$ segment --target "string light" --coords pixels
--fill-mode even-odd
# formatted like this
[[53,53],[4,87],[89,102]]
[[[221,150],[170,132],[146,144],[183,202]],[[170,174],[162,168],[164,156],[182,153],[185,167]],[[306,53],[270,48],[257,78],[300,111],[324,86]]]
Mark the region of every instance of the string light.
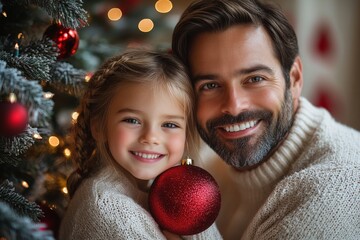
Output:
[[42,137],[39,133],[34,133],[33,136],[34,138],[39,140],[43,138]]
[[92,73],[87,73],[85,77],[85,82],[89,82],[92,76]]
[[25,37],[23,33],[20,32],[17,37],[19,39],[23,39]]
[[71,116],[73,120],[77,120],[77,119],[79,115],[79,113],[77,112],[73,112]]
[[62,190],[63,193],[68,194],[68,189],[65,187],[63,187]]
[[170,12],[173,6],[171,1],[169,0],[158,0],[155,4],[155,9],[160,13],[166,13]]
[[149,32],[153,29],[154,25],[153,21],[152,20],[147,18],[148,19],[143,19],[139,22],[138,27],[141,32]]
[[3,11],[2,14],[4,17],[7,17],[7,15],[5,11]]
[[57,147],[60,143],[59,138],[58,138],[55,136],[51,136],[50,138],[49,136],[48,142],[49,140],[49,144],[53,147]]
[[65,157],[70,157],[71,156],[71,152],[70,149],[66,148],[65,147],[64,152]]
[[109,20],[113,21],[117,21],[122,17],[122,13],[121,9],[117,8],[113,8],[109,10],[107,15],[109,19]]
[[29,188],[29,184],[25,181],[21,181],[21,185],[25,188]]
[[45,97],[43,98],[50,99],[55,95],[53,93],[49,92],[44,92],[43,96]]
[[19,55],[19,47],[18,43],[16,43],[14,49],[15,47],[15,54],[14,52],[15,57],[18,57]]
[[10,103],[15,103],[17,100],[17,98],[15,94],[14,93],[10,93],[9,95],[9,99]]

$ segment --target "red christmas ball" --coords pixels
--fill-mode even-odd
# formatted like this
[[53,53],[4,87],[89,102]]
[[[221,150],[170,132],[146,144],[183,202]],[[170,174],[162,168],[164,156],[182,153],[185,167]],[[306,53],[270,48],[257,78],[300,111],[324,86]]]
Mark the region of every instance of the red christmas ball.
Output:
[[79,36],[76,30],[70,28],[66,28],[64,27],[60,24],[54,24],[49,26],[46,30],[44,34],[44,36],[49,38],[55,42],[59,48],[60,54],[58,57],[60,59],[66,58],[71,56],[75,54],[78,48],[79,44]]
[[181,165],[166,170],[155,179],[150,189],[149,198],[149,205],[152,216],[162,229],[180,235],[191,235],[199,233],[205,230],[212,225],[219,213],[221,201],[221,197],[218,185],[213,177],[205,170],[199,167],[191,165]]
[[26,129],[28,122],[28,114],[27,110],[22,104],[15,102],[16,103],[6,102],[0,102],[0,135],[8,137],[11,137],[17,135],[21,133]]
[[50,230],[52,231],[55,237],[56,238],[57,238],[60,227],[61,220],[60,216],[56,211],[45,204],[41,203],[38,203],[39,206],[43,213],[43,217],[40,218],[40,222],[46,225],[44,226],[46,227],[42,228],[43,231]]

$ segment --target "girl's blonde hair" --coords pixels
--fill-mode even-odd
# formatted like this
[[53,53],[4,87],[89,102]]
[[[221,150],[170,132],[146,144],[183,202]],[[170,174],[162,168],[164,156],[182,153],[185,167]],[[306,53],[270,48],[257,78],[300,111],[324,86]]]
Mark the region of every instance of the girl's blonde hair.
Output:
[[[96,123],[99,129],[103,129],[102,133],[106,133],[106,126],[108,106],[117,90],[123,83],[134,83],[149,84],[152,89],[159,90],[165,90],[183,107],[187,118],[186,132],[187,140],[185,146],[185,154],[194,154],[196,149],[199,145],[199,139],[197,133],[194,114],[195,98],[192,86],[185,69],[181,63],[173,56],[168,53],[155,52],[150,50],[138,49],[130,49],[120,55],[113,57],[106,61],[94,74],[89,82],[88,88],[85,93],[81,101],[78,111],[79,115],[76,122],[73,127],[73,160],[76,169],[69,177],[67,183],[70,197],[72,197],[82,180],[83,179],[92,175],[102,166],[108,163],[113,164],[113,159],[109,151],[106,140],[101,140],[96,141],[92,135],[91,128],[91,124]],[[106,139],[106,135],[101,138]]]

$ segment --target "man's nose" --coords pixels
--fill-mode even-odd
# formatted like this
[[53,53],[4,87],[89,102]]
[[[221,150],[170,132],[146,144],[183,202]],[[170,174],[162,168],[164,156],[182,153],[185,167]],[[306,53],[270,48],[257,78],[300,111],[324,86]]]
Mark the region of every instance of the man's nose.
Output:
[[232,86],[227,89],[224,95],[222,105],[222,111],[224,114],[228,114],[233,116],[237,115],[245,110],[249,109],[249,97],[246,91],[239,86]]

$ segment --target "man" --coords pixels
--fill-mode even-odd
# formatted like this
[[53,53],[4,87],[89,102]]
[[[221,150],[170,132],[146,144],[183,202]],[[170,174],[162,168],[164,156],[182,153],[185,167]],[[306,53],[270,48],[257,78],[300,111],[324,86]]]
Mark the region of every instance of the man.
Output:
[[302,65],[298,50],[297,38],[294,31],[281,11],[271,5],[249,0],[201,0],[190,5],[184,12],[174,30],[172,50],[188,67],[197,97],[197,114],[198,128],[202,138],[227,164],[226,168],[208,168],[218,180],[222,191],[222,207],[217,223],[220,231],[225,239],[360,239],[360,133],[335,121],[326,110],[317,108],[301,96],[303,82]]

